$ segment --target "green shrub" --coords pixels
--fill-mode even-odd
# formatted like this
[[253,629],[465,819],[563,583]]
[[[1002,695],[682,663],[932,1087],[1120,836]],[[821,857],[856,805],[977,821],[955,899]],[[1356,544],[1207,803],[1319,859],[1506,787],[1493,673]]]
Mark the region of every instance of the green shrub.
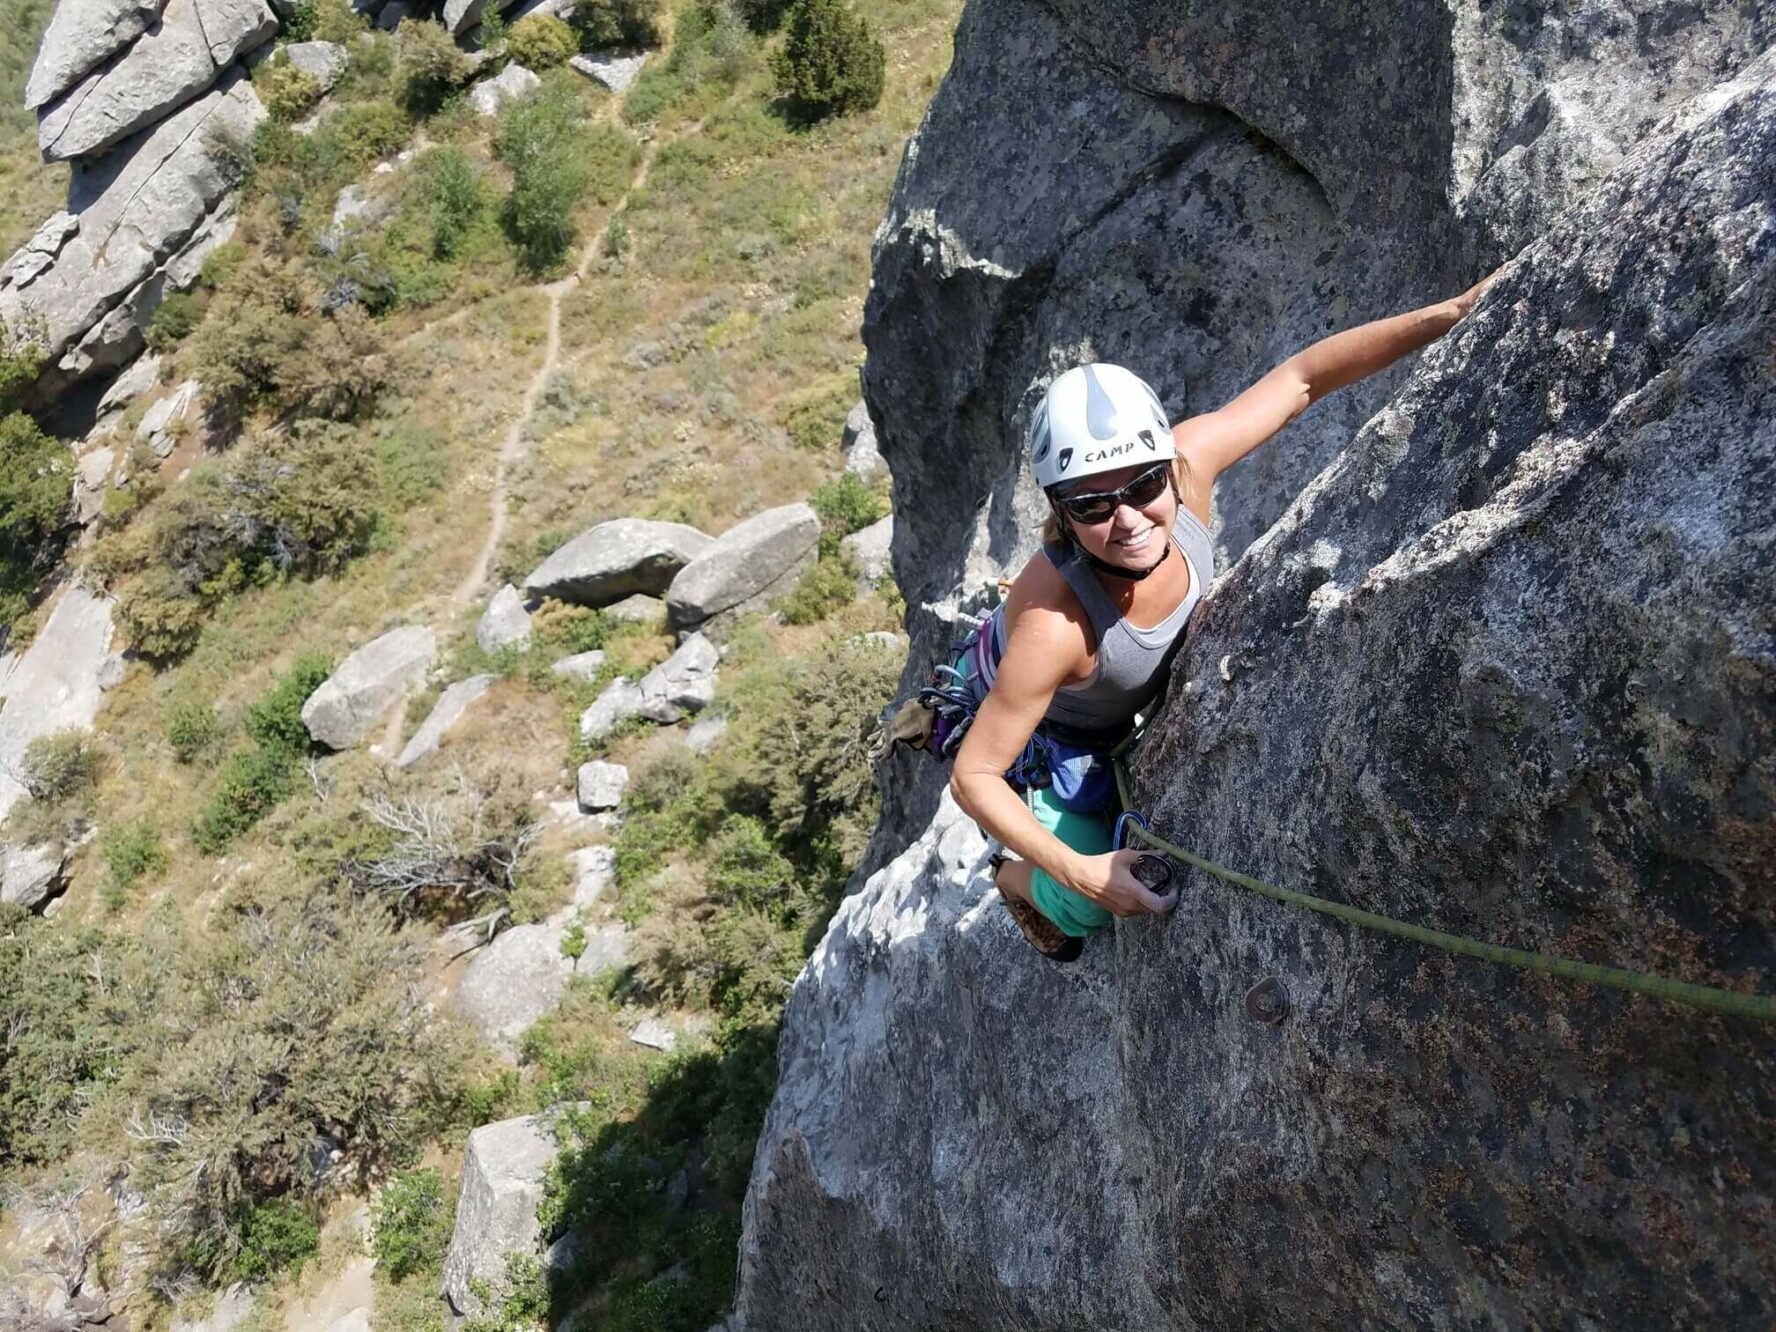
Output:
[[661,0],[577,0],[571,15],[572,26],[577,29],[584,49],[624,45],[654,47],[659,45],[663,35],[661,25]]
[[[405,144],[411,132],[411,123],[400,107],[390,102],[381,100],[349,105],[337,113],[328,116],[316,133],[307,137],[311,143],[325,134],[336,142],[348,170],[366,165]],[[441,25],[421,23],[416,25],[403,24],[403,33],[412,25],[422,29],[441,28]]]
[[579,36],[569,24],[552,14],[536,13],[523,18],[511,27],[507,40],[509,57],[517,63],[533,70],[540,70],[562,65],[579,52]]
[[255,90],[271,116],[285,122],[298,120],[307,113],[320,98],[323,92],[322,84],[316,76],[299,69],[285,57],[263,61],[255,70],[252,77]]
[[298,0],[284,20],[282,37],[288,42],[297,43],[313,40],[319,20],[319,0]]
[[180,763],[189,764],[208,751],[220,736],[220,720],[213,705],[193,701],[182,704],[174,710],[168,726],[167,736],[176,758]]
[[836,449],[841,439],[845,420],[856,399],[856,378],[847,375],[834,377],[791,395],[786,401],[782,421],[793,443],[810,451],[826,451]]
[[32,798],[45,803],[61,802],[82,794],[90,788],[96,779],[100,763],[100,756],[89,735],[79,729],[67,729],[36,737],[25,746],[17,778]]
[[513,183],[501,216],[508,234],[526,266],[542,271],[561,261],[575,238],[573,210],[588,180],[578,101],[562,88],[547,88],[536,94],[509,100],[501,109],[494,137],[495,154],[512,169]]
[[192,292],[174,292],[166,296],[155,310],[144,334],[144,342],[151,352],[164,351],[186,338],[201,323],[205,307],[203,299]]
[[158,824],[151,817],[144,816],[134,821],[108,830],[102,840],[102,848],[113,886],[121,892],[145,876],[157,875],[165,871],[167,860]]
[[288,1269],[300,1270],[304,1261],[319,1249],[319,1230],[309,1210],[285,1199],[274,1198],[256,1206],[246,1213],[239,1227],[237,1250],[223,1268],[227,1281],[260,1282]]
[[476,66],[439,22],[407,20],[398,29],[397,73],[402,106],[413,116],[426,116],[437,110],[447,97],[468,81]]
[[265,748],[301,757],[311,751],[311,739],[301,717],[302,707],[332,672],[332,663],[324,654],[312,653],[301,655],[288,670],[281,674],[268,694],[249,709],[244,723],[248,734]]
[[117,600],[117,623],[134,650],[149,661],[167,661],[181,656],[194,646],[201,631],[204,614],[203,602],[170,570],[151,569],[123,589]]
[[799,897],[794,868],[777,847],[761,821],[744,814],[727,817],[711,844],[706,883],[711,895],[723,905],[767,913],[781,924],[790,923]]
[[29,416],[17,411],[5,411],[6,384],[14,370],[21,379],[27,370],[34,374],[35,358],[0,358],[0,463],[0,631],[22,617],[28,609],[28,597],[38,575],[52,565],[72,493],[74,465],[72,452],[66,444],[44,433]]
[[736,0],[735,7],[739,15],[754,32],[764,34],[776,31],[780,27],[784,17],[795,0]]
[[842,0],[796,0],[789,14],[784,43],[772,56],[772,68],[779,90],[803,115],[813,119],[872,108],[880,101],[884,85],[885,53],[881,43],[873,35],[866,20],[852,13]]
[[468,155],[455,146],[427,150],[413,165],[417,193],[424,206],[431,230],[433,257],[442,260],[451,259],[459,253],[467,236],[481,217],[487,205],[487,190]]
[[396,513],[405,512],[440,490],[447,478],[446,459],[449,438],[437,427],[404,414],[394,421],[379,423],[375,451],[379,487],[385,506]]
[[262,748],[236,752],[222,767],[215,790],[192,831],[196,846],[207,855],[219,854],[237,837],[249,830],[296,789],[298,771],[296,761],[285,751]]
[[389,1280],[399,1282],[411,1273],[436,1271],[452,1236],[453,1210],[441,1175],[435,1168],[425,1167],[398,1172],[379,1192],[372,1207],[372,1251],[377,1266]]
[[776,609],[788,624],[815,624],[854,600],[856,595],[856,579],[838,556],[823,555],[801,578],[794,589],[777,603]]
[[880,520],[886,513],[886,503],[853,473],[845,472],[836,479],[817,488],[809,500],[820,519],[822,528],[821,544],[823,554],[836,554],[839,540]]
[[[116,1112],[177,1130],[129,1138],[129,1177],[147,1204],[127,1238],[142,1245],[150,1280],[173,1280],[192,1270],[210,1282],[296,1260],[308,1239],[298,1216],[313,1214],[335,1182],[408,1164],[452,1091],[465,1051],[424,1004],[424,944],[396,927],[381,903],[360,901],[327,883],[280,880],[269,864],[251,882],[235,885],[198,934],[186,930],[175,909],[150,917],[151,946],[110,961],[128,972],[130,984],[110,987],[118,1028],[140,1045],[120,1071]],[[340,1153],[339,1168],[317,1178],[313,1153],[325,1140]],[[272,1198],[282,1200],[270,1216],[254,1216]]]
[[[371,27],[368,17],[358,12],[348,0],[317,0],[315,24],[312,39],[348,45],[358,34],[368,31]],[[353,45],[352,57],[354,65],[363,58],[363,45]]]

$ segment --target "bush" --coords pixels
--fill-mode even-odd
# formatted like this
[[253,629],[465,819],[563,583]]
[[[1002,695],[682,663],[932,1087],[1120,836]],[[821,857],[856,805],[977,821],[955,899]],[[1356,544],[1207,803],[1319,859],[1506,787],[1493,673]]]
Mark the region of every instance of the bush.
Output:
[[787,623],[800,625],[818,622],[855,599],[857,581],[838,556],[822,555],[798,582],[796,587],[778,603],[776,608]]
[[60,802],[84,793],[96,781],[101,757],[86,733],[75,728],[36,737],[25,746],[17,778],[32,798],[45,803]]
[[283,39],[295,43],[313,40],[319,20],[319,0],[300,0],[293,7],[284,22]]
[[176,708],[169,723],[167,735],[177,761],[188,765],[209,749],[220,735],[220,721],[213,706],[206,703],[188,702]]
[[116,1040],[105,1027],[102,997],[94,993],[93,955],[103,939],[96,931],[44,921],[17,904],[0,902],[0,1031],[7,1032],[6,1057],[0,1060],[0,1167],[54,1161],[68,1152],[77,1115],[97,1088],[116,1074]]
[[582,151],[579,103],[567,90],[550,87],[537,94],[510,100],[501,109],[494,139],[494,153],[512,169],[513,183],[502,216],[508,233],[527,266],[538,271],[555,265],[567,252],[576,234],[571,214],[588,178]]
[[453,1212],[442,1177],[436,1169],[427,1167],[398,1172],[379,1192],[372,1207],[372,1250],[377,1266],[389,1280],[399,1282],[412,1273],[436,1271],[452,1236]]
[[166,296],[155,310],[144,334],[145,345],[152,352],[162,352],[189,336],[202,320],[205,306],[202,299],[191,292],[174,292]]
[[885,502],[853,473],[846,472],[834,481],[825,484],[815,490],[809,501],[822,522],[822,553],[836,554],[838,540],[880,520],[886,512]]
[[873,108],[880,100],[884,84],[885,54],[881,43],[873,35],[866,20],[853,14],[841,0],[794,0],[783,45],[772,57],[772,69],[779,89],[802,115],[812,119]]
[[247,733],[263,747],[295,756],[308,754],[313,745],[301,717],[302,709],[308,699],[330,675],[333,663],[323,654],[310,653],[299,657],[293,665],[280,676],[268,694],[249,709],[245,722]]
[[297,764],[288,753],[263,747],[235,753],[222,768],[215,791],[193,829],[194,842],[207,855],[220,854],[237,837],[250,829],[296,790]]
[[443,147],[426,151],[413,165],[417,196],[422,203],[431,229],[431,253],[439,260],[453,259],[462,248],[463,242],[482,215],[487,203],[487,191],[478,172],[466,154],[457,147]]
[[794,918],[798,897],[794,867],[776,846],[762,823],[748,815],[734,815],[726,819],[712,843],[706,882],[711,896],[724,905],[769,914],[780,924],[788,924]]
[[203,602],[176,576],[166,569],[152,569],[124,588],[117,600],[118,625],[136,653],[151,661],[167,661],[181,656],[194,646],[200,634],[204,612]]
[[446,98],[468,80],[474,70],[474,63],[457,45],[441,23],[410,20],[401,24],[398,33],[397,71],[401,104],[413,116],[424,116],[436,111]]
[[854,376],[836,376],[825,382],[797,392],[786,400],[782,421],[793,443],[804,449],[823,452],[836,449],[842,438],[844,423],[856,397],[856,382]]
[[761,35],[777,31],[794,0],[736,0],[735,9],[748,27]]
[[70,501],[74,474],[73,454],[66,444],[44,433],[27,414],[7,410],[8,384],[27,381],[35,375],[36,358],[0,358],[0,634],[26,614],[36,578],[53,564]]
[[301,338],[274,373],[274,381],[286,406],[339,421],[354,419],[369,410],[387,383],[387,362],[369,313],[358,304],[348,304],[321,318],[300,321]]
[[578,30],[584,49],[624,45],[657,47],[662,39],[660,0],[576,0],[570,23]]
[[313,1217],[308,1210],[284,1199],[272,1199],[248,1210],[239,1228],[238,1249],[223,1269],[229,1281],[260,1282],[293,1266],[299,1271],[304,1260],[316,1252],[319,1246],[319,1230]]
[[579,36],[569,24],[550,13],[536,13],[522,19],[511,27],[508,37],[508,55],[515,62],[533,70],[540,70],[562,65],[579,52]]
[[130,823],[108,830],[102,841],[103,854],[114,886],[119,891],[127,889],[146,875],[157,875],[164,872],[167,862],[159,828],[151,817],[145,816]]
[[286,122],[298,120],[319,100],[323,92],[320,80],[313,75],[299,69],[286,58],[263,61],[254,71],[252,80],[256,91],[271,116]]
[[[122,1072],[116,1107],[147,1130],[129,1138],[129,1178],[148,1204],[128,1239],[144,1246],[149,1281],[175,1281],[192,1270],[212,1282],[297,1259],[308,1239],[300,1218],[319,1205],[332,1182],[388,1169],[410,1161],[451,1092],[463,1051],[425,1004],[424,944],[395,928],[381,904],[360,902],[322,883],[278,881],[266,872],[257,884],[242,885],[193,937],[172,910],[147,922],[158,936],[142,947],[128,984],[111,987],[119,1028],[142,1044]],[[316,1173],[316,1147],[340,1152],[339,1169]]]

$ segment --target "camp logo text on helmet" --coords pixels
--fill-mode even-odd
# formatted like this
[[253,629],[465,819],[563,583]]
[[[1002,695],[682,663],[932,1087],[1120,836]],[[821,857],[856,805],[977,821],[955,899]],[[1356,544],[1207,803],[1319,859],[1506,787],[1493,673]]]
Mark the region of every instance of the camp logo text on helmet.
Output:
[[1044,489],[1136,463],[1177,456],[1166,412],[1153,388],[1127,369],[1110,363],[1092,363],[1068,369],[1049,386],[1033,418],[1030,439],[1031,459],[1038,483]]

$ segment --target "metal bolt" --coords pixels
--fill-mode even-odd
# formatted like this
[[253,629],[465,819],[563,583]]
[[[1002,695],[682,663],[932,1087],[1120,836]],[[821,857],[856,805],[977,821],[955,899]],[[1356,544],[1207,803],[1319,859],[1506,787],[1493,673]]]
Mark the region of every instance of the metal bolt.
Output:
[[1287,1018],[1290,1008],[1288,995],[1276,977],[1267,977],[1249,989],[1244,998],[1244,1010],[1247,1017],[1252,1021],[1268,1025],[1279,1025]]

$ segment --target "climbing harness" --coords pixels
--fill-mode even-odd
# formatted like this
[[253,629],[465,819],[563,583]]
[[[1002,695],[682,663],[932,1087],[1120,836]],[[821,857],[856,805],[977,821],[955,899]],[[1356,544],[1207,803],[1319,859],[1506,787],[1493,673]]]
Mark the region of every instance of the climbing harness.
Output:
[[[1533,972],[1634,993],[1734,1016],[1776,1021],[1776,997],[1731,991],[1631,970],[1575,961],[1537,952],[1500,946],[1406,923],[1368,911],[1277,886],[1221,866],[1158,836],[1129,800],[1125,754],[1145,728],[1145,721],[1109,755],[1123,810],[1115,825],[1113,845],[1121,850],[1137,841],[1223,880],[1285,904],[1335,917],[1348,923],[1443,950]],[[1272,977],[1246,995],[1246,1012],[1256,1020],[1280,1022],[1287,1011],[1287,997]],[[1275,986],[1274,993],[1258,994],[1267,985]]]

